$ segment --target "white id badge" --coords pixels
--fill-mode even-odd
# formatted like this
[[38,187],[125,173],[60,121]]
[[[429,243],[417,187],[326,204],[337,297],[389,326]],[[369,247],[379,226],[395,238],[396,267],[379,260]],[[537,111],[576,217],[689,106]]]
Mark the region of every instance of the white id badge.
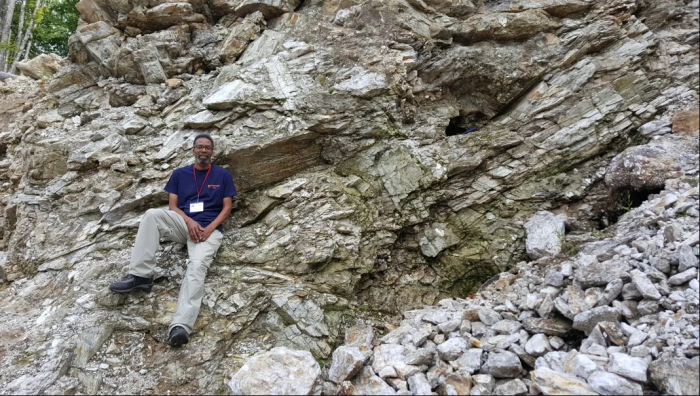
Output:
[[195,203],[191,203],[190,206],[190,213],[204,212],[203,211],[203,202],[197,202]]

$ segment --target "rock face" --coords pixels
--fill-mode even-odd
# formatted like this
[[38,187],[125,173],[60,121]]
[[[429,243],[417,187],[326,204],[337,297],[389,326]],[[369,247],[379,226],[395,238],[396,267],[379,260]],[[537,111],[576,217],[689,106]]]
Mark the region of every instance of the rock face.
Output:
[[272,350],[252,358],[234,375],[229,383],[233,395],[265,394],[270,395],[287,395],[291,394],[304,395],[320,394],[321,388],[321,369],[311,354],[307,351],[296,351],[285,348],[273,348]]
[[[541,394],[640,395],[656,391],[666,394],[697,395],[698,345],[698,296],[696,280],[683,277],[685,283],[670,285],[665,274],[646,263],[666,256],[679,246],[697,245],[693,234],[698,227],[695,216],[666,216],[666,210],[654,212],[671,194],[677,197],[673,204],[693,212],[699,201],[699,187],[668,180],[669,190],[662,190],[659,196],[634,209],[610,230],[611,238],[585,243],[576,257],[549,256],[546,261],[523,262],[486,285],[471,299],[443,299],[436,305],[406,312],[400,326],[382,337],[374,350],[373,360],[364,367],[364,371],[380,370],[370,388],[361,388],[364,392],[383,388],[381,381],[393,391],[416,394]],[[666,243],[663,230],[658,223],[663,218],[667,220],[665,227],[677,227],[685,244]],[[556,301],[556,319],[537,318],[542,304],[553,296]],[[603,262],[625,263],[617,266],[592,264],[589,253],[620,253]],[[591,267],[603,274],[608,283],[589,284]],[[650,287],[660,293],[659,299],[639,301]],[[645,312],[637,308],[645,301],[653,302],[657,309]],[[622,293],[623,288],[641,289],[639,294]],[[349,383],[364,382],[365,375],[350,379]],[[643,254],[627,252],[633,247],[643,249]],[[673,272],[680,270],[678,261],[672,263]],[[346,387],[343,394],[360,394],[346,391],[359,389]],[[647,230],[640,224],[658,224]],[[554,273],[573,274],[559,278]],[[453,322],[461,318],[461,325],[455,326]],[[648,283],[637,280],[643,275]],[[336,352],[344,351],[347,346],[341,346]],[[658,304],[662,304],[665,310],[660,312]]]
[[[324,383],[330,392],[404,392],[413,387],[483,393],[532,385],[523,370],[563,367],[570,340],[582,335],[572,327],[577,316],[604,306],[618,314],[602,316],[579,349],[597,362],[615,352],[657,357],[668,349],[693,350],[693,317],[673,318],[668,311],[695,315],[697,280],[677,275],[697,266],[697,192],[697,146],[680,133],[679,112],[698,107],[697,2],[553,0],[541,1],[393,0],[283,0],[125,1],[81,0],[81,24],[69,43],[68,64],[46,81],[7,79],[0,88],[0,299],[4,327],[0,333],[0,393],[215,393],[252,355],[277,347],[310,351],[317,359],[328,359],[343,338],[343,327],[360,318],[375,326],[376,339],[361,330],[355,346],[372,359],[350,380]],[[153,293],[118,297],[105,292],[107,284],[123,275],[140,218],[147,209],[167,205],[163,187],[173,169],[191,163],[191,139],[200,132],[212,133],[216,142],[215,163],[231,170],[240,193],[225,229],[225,239],[206,280],[203,307],[190,344],[181,353],[165,352],[162,345],[188,257],[182,245],[163,243]],[[525,223],[541,210],[566,219],[560,254],[545,252],[538,265],[527,263]],[[627,188],[651,198],[643,213],[630,208],[613,230],[606,210],[609,191]],[[509,356],[505,382],[491,378],[490,355]],[[622,352],[626,325],[644,333]],[[614,274],[582,275],[587,268],[618,268]],[[506,324],[491,329],[503,320],[518,321],[523,327],[508,333]],[[593,246],[593,235],[600,227],[611,238]],[[435,303],[447,309],[422,311]]]

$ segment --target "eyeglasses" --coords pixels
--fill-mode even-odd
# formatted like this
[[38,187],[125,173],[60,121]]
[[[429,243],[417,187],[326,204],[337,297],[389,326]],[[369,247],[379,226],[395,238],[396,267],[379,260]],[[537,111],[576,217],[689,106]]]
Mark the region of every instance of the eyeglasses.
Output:
[[193,147],[198,150],[214,151],[212,146],[196,145]]

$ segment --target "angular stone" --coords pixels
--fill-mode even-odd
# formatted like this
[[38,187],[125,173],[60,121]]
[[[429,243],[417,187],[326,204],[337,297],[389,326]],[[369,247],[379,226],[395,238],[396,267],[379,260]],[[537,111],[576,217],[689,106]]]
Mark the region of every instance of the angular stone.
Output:
[[333,352],[332,363],[328,373],[328,379],[329,379],[337,384],[350,379],[361,370],[365,357],[358,347],[341,346]]
[[573,375],[557,372],[548,368],[541,368],[530,373],[533,383],[546,395],[597,395],[585,381]]
[[649,300],[643,300],[638,303],[637,308],[638,313],[643,316],[653,314],[659,311],[659,306],[657,302]]
[[516,354],[521,360],[524,363],[531,367],[535,367],[536,360],[537,358],[527,353],[524,348],[516,344],[511,344],[508,350]]
[[528,388],[522,380],[518,379],[512,380],[505,380],[499,384],[496,385],[493,391],[493,395],[524,395],[528,393]]
[[407,364],[419,366],[423,365],[432,366],[435,360],[435,352],[430,350],[421,348],[417,350],[406,355],[404,362]]
[[565,233],[565,219],[546,211],[539,211],[525,223],[525,228],[527,236],[526,243],[526,251],[532,260],[536,260],[542,257],[557,255],[561,250],[561,241]]
[[602,371],[597,371],[589,376],[588,383],[591,389],[601,395],[641,395],[644,393],[641,385],[615,374]]
[[413,395],[430,395],[432,390],[430,385],[424,373],[418,373],[407,379],[409,389]]
[[647,376],[648,364],[646,360],[621,353],[614,353],[610,355],[610,361],[607,367],[608,371],[639,382],[646,383],[647,381]]
[[585,289],[596,286],[605,286],[612,280],[618,279],[622,277],[622,275],[629,272],[631,268],[626,262],[619,260],[612,260],[601,263],[597,263],[575,270],[574,281],[582,288]]
[[493,310],[484,308],[478,311],[478,316],[481,322],[487,326],[492,326],[503,319],[501,315],[497,312]]
[[698,259],[693,252],[692,248],[686,244],[683,244],[679,249],[677,253],[678,261],[678,268],[679,272],[684,272],[691,268],[698,267]]
[[358,375],[352,380],[353,392],[350,394],[363,395],[396,395],[396,391],[389,385],[374,373],[371,367],[368,366],[364,366]]
[[598,299],[597,306],[606,306],[611,304],[620,294],[625,283],[620,279],[615,279],[606,286],[605,290],[600,298]]
[[539,316],[544,319],[547,319],[549,316],[554,307],[554,304],[550,295],[551,294],[547,294],[540,305],[537,310]]
[[557,319],[528,318],[522,321],[524,329],[531,333],[541,333],[550,336],[566,337],[566,336],[572,327],[571,323],[563,320]]
[[574,329],[583,331],[587,336],[599,322],[608,321],[608,322],[619,323],[620,315],[620,311],[616,308],[606,306],[594,308],[588,311],[583,312],[575,316],[573,326]]
[[506,351],[504,352],[494,352],[490,353],[485,364],[482,366],[482,371],[491,375],[497,378],[513,378],[517,377],[522,369],[522,366],[517,355],[511,352]]
[[698,379],[698,373],[700,370],[700,359],[697,355],[691,359],[680,357],[674,357],[666,356],[652,362],[649,368],[649,376],[650,380],[659,391],[665,394],[680,395],[695,395],[700,394],[700,387]]
[[446,375],[445,378],[443,385],[442,383],[443,394],[448,395],[466,395],[470,394],[472,387],[472,379],[470,374],[462,370]]
[[448,334],[454,331],[461,325],[462,321],[460,318],[456,318],[439,324],[438,326],[438,330],[444,334]]
[[681,285],[697,277],[698,271],[696,268],[690,268],[673,276],[668,279],[668,283],[671,285]]
[[476,386],[482,386],[489,394],[493,391],[496,382],[493,376],[489,374],[479,374],[472,376],[472,383]]
[[544,334],[534,334],[526,343],[524,348],[527,353],[533,356],[541,356],[547,353],[552,351],[552,349],[548,339]]
[[649,279],[646,274],[638,270],[632,270],[630,273],[634,285],[644,298],[652,300],[657,300],[661,299],[661,295],[654,285]]
[[564,365],[564,372],[566,373],[575,375],[586,380],[591,374],[599,369],[598,365],[585,354],[580,353],[576,353],[573,357],[567,359]]
[[626,300],[638,300],[643,298],[642,294],[639,291],[633,283],[628,283],[623,286],[623,288],[621,294],[623,299]]
[[507,335],[516,333],[522,328],[522,324],[518,321],[512,320],[501,320],[492,326],[491,328],[498,333]]
[[442,360],[449,361],[457,360],[469,347],[468,343],[464,338],[460,337],[456,337],[448,340],[438,346],[437,349],[438,354]]
[[400,362],[404,361],[406,353],[406,349],[404,346],[391,344],[383,344],[374,348],[372,367],[374,372],[378,372],[387,366],[393,366]]
[[468,350],[459,357],[455,362],[458,368],[471,374],[480,370],[481,368],[481,358],[483,353],[482,349],[474,348]]
[[320,367],[309,351],[297,351],[282,347],[278,347],[252,358],[241,367],[233,376],[229,383],[232,393],[236,395],[242,395],[256,393],[260,393],[272,395],[297,394],[306,395],[320,393],[323,385]]

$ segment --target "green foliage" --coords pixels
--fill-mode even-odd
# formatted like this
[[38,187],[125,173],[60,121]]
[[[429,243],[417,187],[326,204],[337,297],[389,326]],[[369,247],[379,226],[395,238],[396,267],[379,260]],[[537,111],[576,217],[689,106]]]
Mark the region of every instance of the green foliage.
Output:
[[43,7],[38,11],[33,32],[33,43],[30,53],[30,58],[42,53],[55,53],[64,57],[68,54],[68,39],[70,35],[74,33],[77,27],[79,19],[79,13],[75,6],[79,0],[47,0]]

